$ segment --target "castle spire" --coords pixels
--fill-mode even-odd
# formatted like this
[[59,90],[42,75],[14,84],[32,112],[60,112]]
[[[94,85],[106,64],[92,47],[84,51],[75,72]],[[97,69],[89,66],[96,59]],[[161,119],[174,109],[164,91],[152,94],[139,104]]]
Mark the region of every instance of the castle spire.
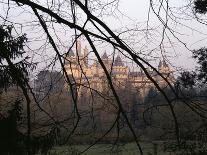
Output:
[[71,57],[71,56],[75,56],[75,55],[72,49],[70,48],[67,54],[67,55]]
[[88,53],[89,55],[88,51],[87,46],[85,46],[84,51],[84,62],[86,67],[88,67]]
[[115,60],[114,62],[114,66],[124,66],[124,64],[120,56],[118,55]]
[[80,57],[81,55],[81,41],[78,39],[77,38],[76,44],[77,48],[76,46],[78,54]]
[[108,59],[108,55],[107,55],[106,51],[105,51],[101,58],[103,60],[104,60]]
[[158,67],[159,68],[161,68],[163,64],[161,60],[160,61]]
[[163,67],[168,67],[168,66],[165,60],[163,58]]

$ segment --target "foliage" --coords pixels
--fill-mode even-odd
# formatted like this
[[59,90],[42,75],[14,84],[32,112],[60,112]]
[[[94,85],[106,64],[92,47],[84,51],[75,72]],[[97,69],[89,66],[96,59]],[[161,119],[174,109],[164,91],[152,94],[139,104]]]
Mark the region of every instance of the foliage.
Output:
[[196,81],[196,74],[194,72],[184,71],[184,73],[183,71],[179,77],[178,77],[177,81],[177,85],[181,85],[185,88],[191,87],[191,88],[195,85]]
[[[147,95],[145,96],[144,101],[145,105],[150,105],[150,103],[153,103],[153,105],[165,103],[166,101],[162,94],[160,94],[162,93],[153,88],[150,88],[150,89]],[[165,87],[164,89],[163,87],[163,91],[168,95],[169,99],[173,100],[174,99],[176,98],[172,91],[169,87]]]
[[[7,89],[8,87],[21,82],[21,83],[25,85],[25,82],[28,82],[27,78],[29,74],[28,69],[28,68],[32,67],[31,63],[30,63],[26,60],[30,58],[28,57],[24,57],[24,49],[25,43],[27,40],[26,35],[24,34],[20,36],[16,37],[13,36],[12,33],[13,26],[10,26],[0,25],[0,74],[0,89]],[[21,81],[19,80],[22,79]],[[27,81],[23,81],[26,80],[27,80]]]
[[35,88],[37,92],[41,92],[48,93],[48,92],[53,93],[57,93],[62,91],[64,87],[65,82],[62,73],[61,73],[57,71],[56,71],[43,70],[38,73],[37,78],[35,81]]
[[207,0],[195,0],[194,3],[195,6],[194,7],[196,13],[205,14],[207,11]]
[[[27,133],[25,133],[25,124],[22,117],[22,108],[24,105],[22,99],[17,98],[12,109],[7,112],[8,116],[4,113],[0,114],[0,144],[1,148],[0,150],[0,154],[5,155],[14,155],[33,154],[37,154],[40,150],[42,154],[46,154],[51,148],[55,144],[57,135],[59,131],[55,125],[48,128],[47,129],[48,132],[39,133],[37,134],[32,132],[30,114],[31,110],[30,108],[31,100],[27,88],[30,86],[28,85],[29,79],[29,69],[33,69],[35,65],[32,63],[28,62],[29,57],[25,56],[24,47],[27,39],[25,34],[14,38],[12,31],[14,27],[2,25],[0,27],[0,91],[12,91],[12,89],[7,89],[14,85],[18,86],[21,88],[25,98],[27,102]],[[11,104],[14,102],[5,101],[9,104]],[[3,105],[8,107],[11,105]]]
[[0,154],[2,155],[6,155],[10,154],[17,155],[21,155],[23,154],[25,150],[24,142],[25,138],[21,132],[19,132],[18,126],[18,122],[22,121],[22,116],[21,118],[22,111],[21,102],[23,102],[19,99],[17,99],[14,104],[11,110],[8,111],[8,116],[6,117],[2,114],[0,118],[0,127],[1,125],[0,132],[0,147],[1,145]]
[[191,88],[195,86],[199,86],[200,83],[203,88],[207,82],[207,48],[203,47],[205,48],[201,48],[197,50],[194,50],[193,53],[193,57],[197,62],[199,66],[198,67],[195,71],[186,71],[182,72],[180,76],[177,79],[177,84],[183,86],[185,88]]
[[197,49],[199,50],[194,50],[193,54],[193,58],[195,58],[196,59],[198,64],[199,64],[198,73],[197,78],[198,76],[198,80],[200,80],[204,83],[206,83],[207,81],[207,48],[203,47],[205,48]]

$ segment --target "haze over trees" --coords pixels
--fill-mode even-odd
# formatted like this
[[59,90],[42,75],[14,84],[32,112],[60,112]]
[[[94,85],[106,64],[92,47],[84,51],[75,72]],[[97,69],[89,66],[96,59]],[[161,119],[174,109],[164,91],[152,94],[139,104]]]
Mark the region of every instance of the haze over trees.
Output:
[[[90,148],[99,143],[107,143],[114,144],[111,148],[112,152],[117,149],[120,144],[131,142],[136,143],[136,153],[146,154],[148,150],[144,150],[143,142],[155,143],[154,148],[154,154],[157,154],[157,144],[161,145],[165,151],[171,151],[180,154],[206,153],[206,89],[207,49],[203,47],[192,52],[199,65],[198,70],[191,72],[186,71],[182,72],[177,81],[171,82],[168,74],[164,74],[156,67],[156,63],[150,60],[160,60],[170,65],[168,56],[172,56],[170,52],[174,50],[177,44],[190,51],[188,44],[183,41],[184,34],[175,25],[182,26],[195,33],[204,34],[201,30],[192,28],[184,23],[190,19],[205,25],[206,1],[202,0],[190,1],[179,7],[174,7],[174,4],[168,1],[156,1],[150,0],[148,6],[148,15],[143,25],[135,23],[131,28],[126,26],[115,28],[116,19],[123,20],[120,16],[127,17],[119,10],[120,0],[106,1],[98,0],[94,1],[66,0],[59,1],[53,0],[44,1],[24,0],[0,0],[0,15],[0,104],[0,148],[8,143],[13,146],[12,151],[7,148],[0,150],[1,154],[34,154],[38,153],[45,154],[50,153],[53,146],[66,146],[71,154],[75,152],[78,154],[87,152]],[[113,74],[117,56],[130,66],[130,71],[135,73],[139,70],[147,83],[152,85],[144,98],[142,92],[145,86],[135,89],[130,82],[126,81],[124,87],[117,87],[117,81]],[[80,52],[80,41],[88,46],[89,52],[83,55],[89,59],[86,66],[100,66],[103,72],[102,81],[103,88],[101,92],[98,86],[93,88],[94,84],[83,68],[86,63]],[[74,63],[82,78],[75,78],[76,73],[68,74],[68,70],[72,70]],[[104,49],[112,60],[111,66],[108,66],[103,54]],[[81,150],[71,150],[75,145],[88,144]],[[72,52],[77,56],[75,62],[66,58]],[[155,79],[154,75],[165,82],[165,88]],[[9,136],[15,137],[13,142]],[[184,16],[178,17],[183,12]]]

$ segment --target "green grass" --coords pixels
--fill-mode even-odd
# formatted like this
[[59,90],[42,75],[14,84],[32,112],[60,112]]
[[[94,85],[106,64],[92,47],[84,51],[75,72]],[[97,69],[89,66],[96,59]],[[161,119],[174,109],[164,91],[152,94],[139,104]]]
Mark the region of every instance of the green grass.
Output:
[[[82,154],[85,155],[138,155],[140,154],[138,148],[135,143],[128,143],[126,144],[121,144],[118,146],[114,146],[114,149],[112,144],[97,144],[95,145],[84,153]],[[51,151],[51,155],[75,155],[81,152],[87,148],[89,146],[87,145],[74,145],[72,146],[66,146],[56,147],[52,150]],[[143,151],[145,155],[155,155],[154,150],[153,144],[149,143],[142,143],[141,146],[142,144]],[[169,153],[161,151],[161,148],[158,148],[158,152],[157,155],[174,155]]]

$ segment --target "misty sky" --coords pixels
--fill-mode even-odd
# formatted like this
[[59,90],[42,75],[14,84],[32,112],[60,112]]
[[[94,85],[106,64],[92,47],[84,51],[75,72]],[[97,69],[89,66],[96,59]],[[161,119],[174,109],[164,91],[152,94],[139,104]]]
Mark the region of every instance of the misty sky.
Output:
[[[120,36],[127,43],[136,51],[139,52],[145,51],[149,52],[151,50],[156,48],[153,56],[161,56],[160,52],[159,45],[162,39],[163,24],[160,22],[151,9],[150,10],[149,19],[148,21],[149,1],[145,0],[120,0],[118,8],[112,15],[103,15],[102,20],[113,30],[117,33],[120,31],[123,31],[127,29],[136,28],[136,32],[131,33],[127,33]],[[167,29],[166,32],[169,38],[165,37],[163,44],[165,46],[163,56],[167,57],[168,60],[170,60],[171,64],[180,67],[180,66],[189,69],[194,68],[195,62],[191,58],[191,54],[190,50],[196,49],[205,46],[206,39],[207,35],[207,26],[202,25],[191,18],[192,14],[190,9],[183,8],[182,7],[186,5],[188,1],[178,0],[171,0],[169,3],[170,8],[173,13],[169,18],[168,25],[172,30],[174,35],[172,35]],[[38,29],[33,24],[31,27],[30,22],[35,20],[34,16],[29,13],[22,13],[22,10],[18,9],[11,8],[9,12],[10,20],[17,22],[26,24],[27,26],[22,29],[22,31],[27,33],[30,40],[29,44],[33,47],[38,48],[39,42],[35,44],[32,40],[33,36],[39,35],[38,38],[41,43],[41,35],[42,30]],[[1,4],[0,14],[5,16],[7,8]],[[66,34],[62,35],[60,34],[62,39],[66,41],[70,40]],[[161,8],[160,16],[165,20],[165,14]],[[105,50],[109,51],[110,48],[102,49],[106,47],[104,45],[101,50],[103,51]],[[159,6],[154,5],[155,10],[158,10]],[[45,58],[41,61],[47,60],[47,57],[42,56],[40,57]],[[149,31],[145,32],[146,28],[150,29]],[[168,38],[171,42],[170,45]],[[159,59],[155,62],[158,63]],[[178,7],[182,8],[178,10]],[[110,11],[106,10],[105,12]]]
[[[178,7],[182,8],[184,6],[188,3],[188,1],[178,0],[172,0],[168,2],[170,6],[177,18],[177,23],[174,21],[169,21],[169,27],[170,27],[178,33],[174,33],[180,40],[181,41],[186,44],[187,48],[173,36],[171,36],[172,41],[175,42],[174,47],[176,49],[169,48],[171,49],[165,49],[171,53],[172,54],[168,54],[173,57],[168,59],[173,63],[171,64],[176,64],[176,66],[180,66],[189,69],[194,68],[196,64],[195,63],[191,58],[191,53],[189,50],[197,49],[201,47],[205,46],[206,42],[207,32],[207,26],[200,24],[195,20],[192,19],[192,11],[189,7],[189,9],[178,9]],[[123,17],[123,19],[120,23],[124,25],[131,25],[135,24],[133,22],[141,23],[147,21],[149,8],[149,1],[144,0],[140,1],[134,0],[121,0],[120,3],[120,10],[125,14],[133,20],[130,20],[126,18],[128,17]],[[160,25],[161,23],[151,10],[150,9],[149,23],[153,28],[153,25]],[[162,30],[161,26],[159,30]],[[159,44],[159,41],[156,43]]]

